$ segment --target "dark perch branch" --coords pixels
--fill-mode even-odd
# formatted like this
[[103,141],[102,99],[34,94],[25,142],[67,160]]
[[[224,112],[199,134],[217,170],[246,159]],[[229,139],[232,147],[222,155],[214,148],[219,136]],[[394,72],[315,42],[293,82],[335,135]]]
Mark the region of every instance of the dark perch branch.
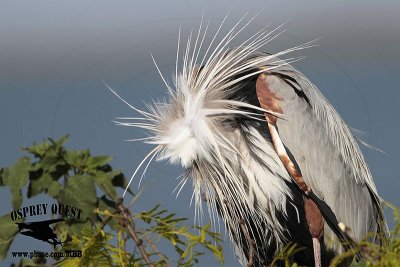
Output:
[[[165,258],[151,239],[147,237],[144,238],[154,251],[156,255],[157,254],[159,256],[160,260],[164,260]],[[136,226],[136,228],[137,228],[139,232],[143,232],[143,231],[140,227]],[[170,267],[170,265],[168,264],[163,265],[166,267]]]
[[254,249],[255,241],[251,238],[245,223],[245,219],[241,219],[239,223],[240,223],[240,226],[245,237],[248,242],[249,246],[249,253],[247,267],[253,267],[254,255],[255,250]]
[[150,267],[154,267],[143,245],[143,241],[139,238],[135,230],[135,225],[131,219],[131,215],[128,208],[122,205],[123,199],[119,198],[116,203],[116,207],[119,212],[123,217],[125,225],[129,231],[130,235],[135,242],[136,246],[138,247],[142,257],[145,261]]

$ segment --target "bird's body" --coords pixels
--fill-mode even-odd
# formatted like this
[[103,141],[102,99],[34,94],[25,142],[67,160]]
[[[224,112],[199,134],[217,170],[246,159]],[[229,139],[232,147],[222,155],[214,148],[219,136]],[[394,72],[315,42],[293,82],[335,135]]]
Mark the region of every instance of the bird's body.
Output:
[[[260,33],[242,44],[240,48],[228,49],[231,31],[221,42],[208,58],[204,57],[198,69],[195,65],[202,43],[199,32],[192,51],[189,40],[183,62],[182,72],[175,77],[175,89],[168,86],[170,99],[165,103],[158,103],[148,112],[139,111],[147,122],[124,122],[120,124],[140,127],[150,130],[153,134],[146,142],[157,146],[145,159],[167,159],[173,163],[179,163],[187,170],[182,185],[192,176],[194,195],[197,209],[201,212],[202,199],[206,200],[212,221],[219,213],[233,242],[236,252],[243,265],[265,266],[270,263],[275,253],[290,242],[297,243],[305,249],[294,259],[305,265],[314,265],[313,244],[309,229],[312,222],[305,210],[305,202],[308,198],[295,182],[287,164],[292,164],[309,188],[333,213],[338,222],[342,222],[351,228],[356,238],[361,239],[370,232],[374,232],[373,240],[385,229],[381,211],[381,203],[366,163],[355,140],[346,124],[313,84],[299,72],[277,57],[300,48],[290,49],[274,55],[258,52],[259,48],[269,40],[269,33]],[[324,214],[326,223],[321,230],[323,234],[321,250],[322,264],[326,265],[333,256],[343,251],[343,247]],[[286,162],[279,153],[279,149],[288,155]],[[276,142],[276,137],[283,143],[280,149]],[[276,135],[272,137],[271,129],[276,129]]]
[[[219,148],[222,159],[218,159],[213,148],[205,153],[215,155],[215,159],[197,159],[190,170],[191,174],[199,184],[195,191],[209,187],[211,196],[205,199],[216,198],[217,211],[227,224],[239,253],[244,249],[243,262],[247,262],[249,246],[239,222],[243,219],[252,239],[256,240],[255,266],[265,266],[270,260],[275,252],[290,241],[298,243],[300,247],[308,248],[295,257],[295,261],[308,265],[313,262],[312,244],[305,216],[303,197],[299,189],[292,180],[275,150],[265,121],[259,121],[239,116],[234,119],[223,119],[217,123],[218,130],[233,147]],[[335,214],[339,222],[343,222],[352,229],[357,240],[362,240],[369,232],[378,233],[380,214],[380,203],[367,166],[351,133],[341,118],[321,94],[317,99],[314,94],[320,93],[301,73],[289,66],[282,66],[266,73],[265,81],[274,92],[282,109],[283,119],[277,119],[277,128],[287,151],[295,165],[300,169],[305,181],[319,198],[325,201]],[[257,76],[240,81],[240,87],[228,99],[260,107],[255,97]],[[331,257],[344,251],[342,245],[329,226],[325,224],[324,229],[323,266],[327,265]],[[215,174],[214,170],[225,164],[232,167],[231,172]],[[329,118],[335,123],[334,129],[326,129],[330,126]],[[236,181],[231,183],[222,181],[233,177]],[[213,191],[216,187],[219,191],[217,197]],[[315,92],[306,91],[301,88],[309,88]],[[326,117],[329,113],[333,118]],[[210,183],[205,188],[204,183]]]

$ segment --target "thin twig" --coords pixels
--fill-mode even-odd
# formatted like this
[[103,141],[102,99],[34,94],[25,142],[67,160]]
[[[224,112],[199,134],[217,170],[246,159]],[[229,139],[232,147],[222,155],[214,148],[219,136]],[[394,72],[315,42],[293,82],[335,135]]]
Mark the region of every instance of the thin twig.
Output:
[[252,267],[253,266],[254,256],[255,248],[254,250],[255,241],[251,238],[249,233],[244,219],[241,219],[239,223],[243,233],[245,237],[248,242],[249,246],[249,250],[248,261],[246,266],[248,267]]
[[[154,251],[159,257],[161,260],[165,260],[165,256],[162,255],[162,254],[154,243],[151,239],[152,238],[150,238],[146,236],[147,237],[144,237],[147,242],[151,247]],[[137,228],[139,232],[143,232],[141,228],[137,226],[136,228]],[[166,263],[165,263],[164,267],[169,267],[171,266]]]
[[128,236],[125,232],[123,237],[124,247],[124,252],[126,258],[127,256],[127,245],[126,247],[127,243]]
[[[146,240],[152,248],[157,255],[159,256],[160,260],[164,261],[165,260],[165,256],[163,256],[154,243],[150,238],[147,237],[145,238]],[[164,263],[165,265],[163,266],[167,267],[170,267],[170,265],[166,263]]]
[[122,216],[123,215],[124,219],[126,222],[126,226],[128,230],[130,235],[134,241],[137,247],[138,247],[142,257],[145,261],[150,267],[154,267],[154,266],[149,257],[143,245],[143,241],[139,238],[135,230],[135,225],[132,220],[130,214],[129,209],[122,205],[123,199],[121,198],[117,200],[116,207]]
[[93,243],[98,233],[102,230],[103,230],[107,223],[111,220],[112,216],[108,216],[106,219],[101,222],[99,229],[90,239],[90,240],[86,243],[91,245],[92,241]]

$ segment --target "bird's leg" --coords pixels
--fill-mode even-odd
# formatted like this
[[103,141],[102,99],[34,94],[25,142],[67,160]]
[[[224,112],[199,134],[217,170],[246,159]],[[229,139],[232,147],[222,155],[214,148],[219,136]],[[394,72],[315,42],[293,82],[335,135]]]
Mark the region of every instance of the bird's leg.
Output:
[[308,197],[304,197],[304,205],[306,218],[310,233],[312,237],[313,245],[315,267],[321,267],[321,246],[320,244],[323,236],[324,226],[324,221],[321,213],[319,209],[313,200]]
[[[304,203],[305,214],[309,230],[312,237],[315,266],[320,267],[321,265],[321,247],[320,242],[322,238],[323,234],[324,221],[321,213],[315,202],[307,196],[313,191],[305,182],[300,171],[296,167],[289,157],[277,130],[276,123],[278,118],[265,112],[265,117],[267,121],[268,127],[275,150],[289,174],[294,181],[305,194]],[[256,91],[261,108],[279,113],[283,113],[283,111],[279,104],[280,99],[268,86],[264,74],[261,74],[258,78],[256,84]]]

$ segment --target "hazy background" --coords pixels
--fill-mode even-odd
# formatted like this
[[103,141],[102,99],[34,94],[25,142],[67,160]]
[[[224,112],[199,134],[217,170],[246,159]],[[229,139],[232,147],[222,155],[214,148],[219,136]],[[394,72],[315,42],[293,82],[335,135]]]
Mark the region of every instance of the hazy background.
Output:
[[[361,138],[384,151],[387,155],[363,149],[381,196],[400,206],[399,190],[400,184],[398,167],[400,163],[398,136],[400,132],[399,120],[400,110],[398,106],[400,94],[398,84],[400,56],[400,3],[396,1],[229,1],[96,1],[0,1],[0,166],[9,166],[22,154],[18,147],[29,145],[46,137],[58,138],[67,133],[71,134],[67,147],[77,149],[89,148],[93,155],[105,154],[114,156],[113,167],[121,169],[129,176],[150,148],[137,143],[127,142],[122,140],[143,136],[142,131],[116,126],[110,121],[116,117],[137,115],[108,91],[103,83],[102,78],[132,104],[141,108],[153,98],[164,96],[165,90],[149,54],[153,54],[166,77],[171,80],[174,68],[178,28],[182,27],[182,37],[186,37],[191,29],[197,30],[203,11],[205,21],[210,20],[210,36],[229,12],[228,20],[223,28],[225,33],[248,11],[248,18],[263,10],[239,37],[237,43],[268,24],[273,28],[285,22],[286,32],[262,50],[274,52],[318,38],[318,47],[300,51],[293,55],[307,57],[294,65],[311,79],[334,105],[351,127],[365,132]],[[156,163],[151,166],[144,183],[145,189],[140,202],[134,208],[137,212],[158,203],[182,216],[193,218],[193,210],[189,205],[191,185],[177,199],[172,192],[177,183],[175,179],[183,170],[163,163]],[[41,242],[19,235],[10,249],[16,251],[38,249]],[[2,189],[0,193],[0,216],[11,211],[9,191]],[[239,266],[227,241],[225,248],[226,266]],[[200,260],[199,266],[213,266],[218,264],[211,257]],[[27,205],[40,203],[44,198],[38,197],[23,203]],[[43,243],[43,250],[50,250],[50,246]],[[137,190],[137,180],[132,187]]]

